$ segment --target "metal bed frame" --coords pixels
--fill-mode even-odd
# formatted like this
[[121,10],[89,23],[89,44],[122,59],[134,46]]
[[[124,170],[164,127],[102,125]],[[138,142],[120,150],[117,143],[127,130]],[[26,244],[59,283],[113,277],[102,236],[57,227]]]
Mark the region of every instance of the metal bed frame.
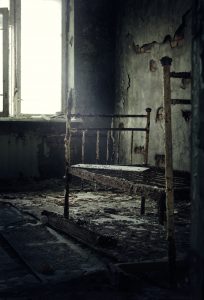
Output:
[[[95,149],[95,161],[97,165],[100,163],[100,151],[101,137],[106,138],[105,149],[106,156],[105,160],[105,164],[104,168],[102,163],[100,166],[101,170],[109,166],[109,170],[114,167],[115,164],[119,166],[120,158],[120,152],[121,134],[129,132],[131,135],[130,147],[131,165],[133,160],[133,148],[134,132],[145,132],[145,145],[142,152],[143,156],[143,166],[147,166],[148,162],[149,139],[150,123],[150,118],[151,108],[146,108],[146,114],[136,115],[125,115],[111,114],[107,115],[103,114],[74,114],[68,113],[67,117],[65,142],[66,158],[66,188],[64,210],[64,217],[69,219],[69,187],[71,179],[71,176],[76,176],[88,181],[104,184],[111,187],[117,187],[121,190],[126,191],[128,190],[126,181],[116,176],[110,180],[111,173],[105,176],[95,174],[92,170],[85,167],[85,158],[86,138],[90,133],[95,135],[96,140]],[[78,135],[81,136],[81,165],[71,165],[71,140],[74,135]],[[105,120],[104,119],[111,120],[111,126],[102,127],[78,126],[73,127],[72,118],[77,118],[82,120],[99,119]],[[125,119],[134,119],[139,118],[146,119],[146,127],[128,127],[116,126],[117,120]],[[141,165],[137,171],[140,172],[144,171]],[[129,170],[130,172],[132,167],[128,165]],[[111,161],[114,165],[110,165]],[[93,169],[97,168],[93,165]],[[71,112],[71,109],[67,110]]]
[[[149,197],[158,201],[159,222],[163,224],[165,220],[167,233],[168,249],[169,267],[171,277],[173,278],[173,273],[175,269],[176,255],[174,225],[174,198],[177,193],[184,193],[190,194],[190,177],[184,172],[173,171],[172,150],[171,106],[173,104],[191,104],[190,100],[180,99],[171,99],[171,78],[191,78],[191,72],[171,72],[171,67],[172,59],[168,57],[162,57],[161,62],[163,69],[164,91],[164,102],[163,100],[165,119],[165,166],[164,170],[148,166],[149,131],[150,129],[150,115],[151,109],[147,107],[145,115],[89,115],[71,114],[72,106],[72,94],[68,100],[68,110],[66,126],[65,147],[66,169],[66,187],[64,209],[64,217],[69,219],[69,189],[71,176],[76,176],[81,178],[81,179],[101,184],[127,192],[131,194],[136,194],[141,196],[141,214],[145,213],[145,198]],[[122,132],[131,132],[131,162],[132,164],[133,142],[133,133],[137,131],[146,133],[144,152],[144,165],[135,167],[136,169],[131,170],[131,165],[129,170],[123,170],[123,168],[116,170],[99,165],[99,158],[100,137],[102,132],[106,134],[107,138],[106,149],[106,167],[110,159],[109,145],[111,137],[113,137],[113,133],[118,132],[118,141],[115,163],[119,165],[119,159],[120,137]],[[110,127],[106,127],[100,128],[96,127],[90,128],[86,127],[80,128],[73,128],[71,122],[72,117],[85,118],[108,118],[112,120]],[[86,134],[91,131],[96,133],[96,165],[90,165],[88,166],[84,164],[84,155],[86,139]],[[82,164],[76,165],[71,165],[71,141],[72,133],[81,132],[81,160]],[[146,128],[128,128],[114,127],[115,120],[121,118],[146,118]]]

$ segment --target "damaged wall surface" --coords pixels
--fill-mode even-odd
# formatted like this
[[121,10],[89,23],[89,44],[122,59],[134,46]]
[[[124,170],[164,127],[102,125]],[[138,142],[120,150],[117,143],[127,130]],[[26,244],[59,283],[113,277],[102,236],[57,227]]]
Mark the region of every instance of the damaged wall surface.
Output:
[[20,179],[27,178],[39,178],[43,179],[48,178],[53,178],[57,177],[61,179],[64,174],[64,131],[65,126],[64,122],[34,121],[22,121],[0,121],[0,137],[1,141],[0,160],[0,178],[8,179],[16,178]]
[[[163,72],[160,60],[164,55],[173,58],[172,71],[181,72],[191,72],[191,1],[146,1],[138,2],[130,0],[127,1],[121,1],[118,16],[117,41],[116,82],[116,111],[120,113],[143,113],[147,107],[152,108],[151,119],[149,155],[149,164],[154,165],[163,166],[164,160],[164,135],[163,106]],[[191,105],[172,105],[173,141],[173,151],[174,169],[190,170],[190,141]],[[190,99],[191,93],[191,80],[172,79],[172,99]],[[123,142],[122,155],[124,163],[129,163],[129,151],[125,137],[123,137]],[[134,139],[134,145],[135,149],[141,149],[144,144],[144,136],[137,134]],[[136,150],[133,163],[142,163],[142,156]],[[138,124],[128,124],[132,127]],[[161,161],[157,159],[161,156]]]
[[104,0],[76,0],[75,3],[75,76],[76,98],[76,113],[108,113],[113,112],[114,104],[115,82],[114,78],[115,70],[115,20],[114,1]]
[[199,300],[204,299],[204,237],[203,233],[204,223],[204,179],[204,136],[202,131],[204,127],[204,25],[203,21],[204,15],[204,3],[200,0],[194,1],[193,36],[192,61],[193,63],[193,90],[192,94],[193,104],[192,141],[192,215],[192,237],[191,241],[192,245],[192,251],[191,255],[192,261],[192,280],[194,293],[193,294],[193,299]]

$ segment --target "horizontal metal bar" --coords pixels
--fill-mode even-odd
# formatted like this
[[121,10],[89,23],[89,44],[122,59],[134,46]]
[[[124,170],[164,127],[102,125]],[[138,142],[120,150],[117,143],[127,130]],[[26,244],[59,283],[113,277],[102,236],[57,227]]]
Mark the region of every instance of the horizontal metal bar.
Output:
[[191,79],[191,72],[170,72],[170,77],[174,78],[178,78]]
[[122,115],[116,114],[69,114],[70,117],[87,118],[97,117],[102,118],[145,118],[148,116],[146,115],[130,115],[120,114]]
[[191,105],[192,104],[190,99],[171,99],[171,102],[173,105],[178,104]]
[[78,131],[147,131],[147,129],[145,128],[71,128],[71,131],[77,132]]

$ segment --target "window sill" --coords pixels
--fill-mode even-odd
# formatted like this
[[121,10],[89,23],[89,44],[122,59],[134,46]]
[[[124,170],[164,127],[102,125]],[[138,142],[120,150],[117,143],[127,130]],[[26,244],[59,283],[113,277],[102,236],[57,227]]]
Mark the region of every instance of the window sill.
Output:
[[[19,117],[0,117],[0,122],[36,122],[54,123],[57,122],[65,123],[66,121],[66,120],[65,116],[23,116]],[[81,118],[72,118],[71,122],[74,123],[81,123],[83,122]]]

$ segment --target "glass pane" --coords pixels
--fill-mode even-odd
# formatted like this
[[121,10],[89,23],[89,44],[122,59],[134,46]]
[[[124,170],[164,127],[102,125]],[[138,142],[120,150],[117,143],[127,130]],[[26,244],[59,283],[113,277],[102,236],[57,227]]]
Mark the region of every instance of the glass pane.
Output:
[[3,23],[3,16],[4,15],[0,14],[0,112],[4,111],[3,110],[3,29],[2,31]]
[[0,8],[9,8],[10,6],[10,0],[0,0]]
[[4,15],[0,14],[0,30],[3,30],[3,16]]
[[52,114],[60,111],[61,107],[61,0],[22,0],[21,3],[21,81],[21,96],[22,100],[21,105],[21,112],[26,114]]

